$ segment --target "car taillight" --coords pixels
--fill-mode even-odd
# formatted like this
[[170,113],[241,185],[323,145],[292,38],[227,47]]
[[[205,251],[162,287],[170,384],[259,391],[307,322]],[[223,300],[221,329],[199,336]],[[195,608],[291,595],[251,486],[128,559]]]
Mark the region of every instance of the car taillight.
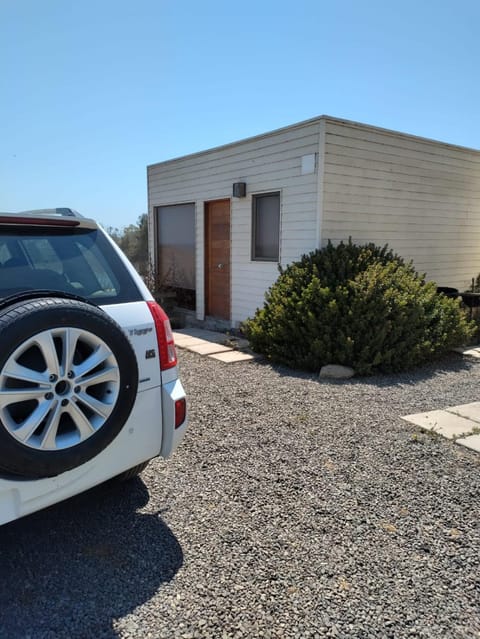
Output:
[[182,425],[186,418],[186,400],[187,399],[183,398],[175,401],[175,429]]
[[161,370],[165,370],[173,367],[177,365],[177,358],[173,335],[168,317],[162,308],[155,301],[146,301],[154,320],[156,331]]

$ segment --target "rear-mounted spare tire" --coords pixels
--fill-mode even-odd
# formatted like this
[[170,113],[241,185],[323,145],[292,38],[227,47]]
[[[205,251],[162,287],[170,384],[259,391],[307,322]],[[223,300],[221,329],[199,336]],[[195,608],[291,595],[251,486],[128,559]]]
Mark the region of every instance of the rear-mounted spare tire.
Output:
[[100,309],[82,301],[54,297],[14,302],[6,308],[0,309],[0,472],[35,478],[54,476],[77,467],[93,458],[108,446],[120,432],[130,414],[136,397],[138,382],[138,368],[135,354],[128,339],[118,324]]

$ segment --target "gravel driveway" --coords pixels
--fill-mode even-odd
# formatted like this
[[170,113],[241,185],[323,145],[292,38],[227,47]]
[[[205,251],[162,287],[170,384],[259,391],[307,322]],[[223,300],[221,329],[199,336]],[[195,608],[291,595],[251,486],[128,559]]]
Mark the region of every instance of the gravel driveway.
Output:
[[372,637],[480,638],[479,499],[480,455],[438,437],[419,433],[399,416],[479,400],[480,364],[468,363],[453,355],[439,366],[412,374],[341,382],[318,381],[313,377],[255,362],[227,365],[184,351],[180,353],[182,378],[189,396],[191,424],[186,440],[170,461],[155,460],[139,479],[124,485],[106,485],[36,515],[0,528],[0,638],[9,639],[212,637]]

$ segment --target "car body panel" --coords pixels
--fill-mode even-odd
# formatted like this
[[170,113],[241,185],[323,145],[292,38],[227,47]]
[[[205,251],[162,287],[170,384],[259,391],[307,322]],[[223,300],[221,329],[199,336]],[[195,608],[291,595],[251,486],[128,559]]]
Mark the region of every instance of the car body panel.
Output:
[[137,356],[139,379],[139,390],[145,390],[149,388],[161,386],[161,376],[156,332],[154,322],[150,311],[145,301],[128,303],[100,306],[103,310],[119,324],[129,340]]

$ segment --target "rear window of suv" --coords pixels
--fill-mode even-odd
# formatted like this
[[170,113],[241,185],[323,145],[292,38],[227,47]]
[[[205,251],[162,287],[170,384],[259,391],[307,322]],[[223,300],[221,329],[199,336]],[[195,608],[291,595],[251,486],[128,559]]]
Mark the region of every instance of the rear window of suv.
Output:
[[139,291],[122,261],[102,233],[95,229],[75,229],[29,228],[24,227],[0,227],[0,299],[17,293],[34,290],[60,291],[85,298],[99,305],[138,301],[142,299]]

